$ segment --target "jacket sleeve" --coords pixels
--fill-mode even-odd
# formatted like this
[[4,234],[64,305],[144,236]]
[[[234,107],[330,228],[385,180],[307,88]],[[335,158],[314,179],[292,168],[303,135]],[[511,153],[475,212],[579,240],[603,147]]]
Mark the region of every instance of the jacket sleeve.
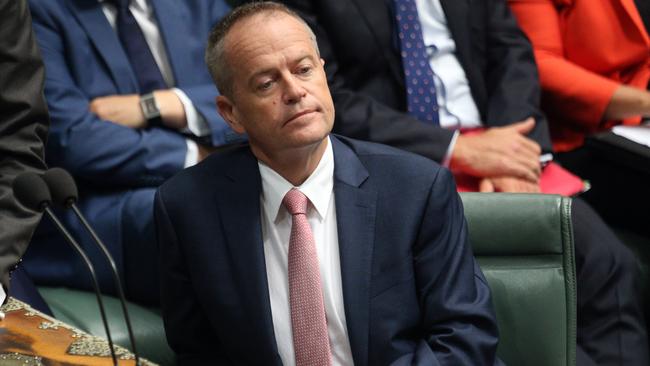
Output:
[[67,15],[50,3],[32,1],[30,5],[33,16],[33,25],[45,64],[46,73],[45,92],[50,112],[51,128],[47,151],[49,164],[55,166],[63,166],[79,179],[91,183],[96,186],[127,187],[156,186],[173,174],[183,168],[187,148],[185,138],[179,134],[163,128],[134,129],[116,124],[99,118],[89,110],[90,97],[77,85],[73,76],[73,68],[82,66],[70,63],[66,55],[67,47],[77,47],[71,43],[60,24],[71,19],[62,19]]
[[484,277],[474,258],[468,242],[467,224],[464,217],[462,205],[451,175],[447,170],[441,169],[431,187],[426,209],[413,251],[416,284],[422,311],[421,329],[424,335],[411,361],[413,365],[501,365],[496,355],[498,336],[496,319],[492,305],[490,290]]
[[509,0],[509,4],[519,23],[530,39],[535,50],[535,55],[539,68],[542,87],[551,99],[551,103],[559,108],[567,120],[593,131],[599,126],[606,108],[619,85],[620,84],[586,69],[564,58],[565,51],[561,32],[559,11],[551,0]]
[[506,125],[532,116],[536,121],[536,126],[529,136],[537,142],[545,152],[552,150],[546,117],[540,108],[541,90],[532,46],[526,36],[520,29],[505,0],[490,0],[485,5],[486,22],[485,37],[485,54],[487,58],[485,83],[487,87],[488,103],[485,119],[493,126]]
[[[183,75],[179,78],[177,88],[183,91],[191,101],[195,109],[206,121],[210,129],[210,141],[213,146],[218,146],[244,141],[243,137],[234,132],[217,112],[216,98],[219,93],[212,79],[204,62],[202,53],[207,41],[210,30],[215,26],[217,22],[227,14],[231,8],[225,1],[201,1],[201,6],[191,9],[196,23],[192,30],[195,38],[192,43],[192,52],[196,46],[201,50],[199,57],[192,55],[193,70],[179,70]],[[192,80],[188,83],[182,82],[186,80]]]
[[178,365],[232,365],[221,352],[218,339],[213,333],[209,319],[203,315],[204,311],[199,304],[193,289],[192,281],[189,275],[187,266],[191,265],[186,258],[179,244],[174,226],[166,208],[162,189],[156,193],[154,212],[161,263],[161,299],[164,324],[168,342],[171,347],[176,353]]
[[[423,123],[404,112],[397,110],[379,102],[364,93],[349,87],[349,81],[338,72],[339,66],[335,53],[329,40],[327,31],[320,22],[314,0],[284,0],[285,3],[296,11],[305,19],[316,35],[321,56],[324,60],[330,88],[336,109],[336,117],[333,131],[344,136],[386,144],[424,156],[442,163],[452,138],[454,131],[429,124]],[[351,53],[356,50],[346,50]]]
[[241,136],[234,132],[217,112],[216,99],[218,92],[214,84],[210,81],[206,79],[206,83],[202,85],[182,86],[176,86],[185,93],[192,103],[197,112],[205,119],[210,129],[210,143],[214,146],[220,146],[240,142],[244,140]]
[[0,283],[6,290],[9,283],[9,272],[27,248],[33,230],[41,216],[28,210],[17,203],[12,193],[11,185],[14,178],[24,171],[42,172],[45,167],[43,156],[44,144],[46,139],[48,120],[46,104],[43,95],[44,69],[31,26],[31,21],[26,0],[0,0],[0,17],[2,24],[0,28],[0,255]]

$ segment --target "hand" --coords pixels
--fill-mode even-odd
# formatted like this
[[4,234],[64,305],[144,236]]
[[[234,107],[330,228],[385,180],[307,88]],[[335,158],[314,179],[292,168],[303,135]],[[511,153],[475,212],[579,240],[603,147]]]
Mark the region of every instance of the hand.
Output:
[[509,176],[523,179],[537,184],[541,171],[539,157],[542,151],[538,144],[524,135],[534,128],[535,122],[533,118],[529,118],[523,121],[512,124],[508,126],[491,128],[480,134],[460,135],[457,140],[451,156],[450,169],[479,177],[494,177]]
[[143,128],[147,126],[147,122],[144,117],[139,102],[141,97],[135,93],[128,95],[114,95],[95,98],[90,103],[90,111],[95,114],[100,118],[114,123],[133,128]]
[[533,183],[526,180],[513,177],[494,177],[490,178],[482,178],[479,184],[479,192],[502,192],[525,193],[539,193],[541,192],[539,184]]
[[162,121],[162,124],[170,128],[179,130],[187,127],[187,121],[184,106],[176,93],[172,89],[166,90],[159,90],[152,92],[160,109]]
[[[142,128],[147,127],[148,123],[143,114],[140,105],[140,95],[134,94],[128,95],[114,95],[96,98],[91,101],[90,106],[90,111],[94,113],[100,118],[118,124],[133,128]],[[173,129],[181,129],[187,126],[186,116],[184,108],[182,103],[175,92],[171,90],[158,90],[153,92],[154,97],[160,109],[162,122],[166,126]]]

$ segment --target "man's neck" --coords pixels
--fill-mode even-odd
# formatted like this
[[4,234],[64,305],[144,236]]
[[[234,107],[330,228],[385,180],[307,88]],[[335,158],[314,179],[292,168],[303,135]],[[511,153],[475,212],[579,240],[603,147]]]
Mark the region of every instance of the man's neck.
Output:
[[300,186],[316,169],[328,145],[329,138],[327,137],[316,144],[305,147],[282,151],[271,156],[251,145],[251,149],[256,157],[280,175],[289,182],[295,186]]

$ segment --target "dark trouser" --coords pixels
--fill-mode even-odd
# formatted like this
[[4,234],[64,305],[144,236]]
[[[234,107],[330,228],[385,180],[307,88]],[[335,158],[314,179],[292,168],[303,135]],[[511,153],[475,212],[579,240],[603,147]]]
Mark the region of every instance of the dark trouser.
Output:
[[578,338],[577,365],[650,365],[650,357],[648,351],[648,341],[642,309],[642,294],[639,284],[639,275],[635,257],[618,239],[593,209],[580,199],[574,199],[572,209],[577,275],[578,306],[577,333]]
[[584,146],[572,151],[556,154],[556,158],[562,166],[581,177],[590,181],[592,186],[590,190],[581,195],[604,219],[609,224],[619,228],[631,231],[647,238],[650,246],[650,227],[648,220],[650,209],[650,176],[647,171],[646,167],[637,167],[638,161],[624,161],[618,156],[611,156],[591,146]]
[[16,270],[12,272],[10,284],[10,289],[8,295],[28,304],[33,308],[52,317],[52,313],[49,307],[39,293],[26,271],[25,271],[19,266]]

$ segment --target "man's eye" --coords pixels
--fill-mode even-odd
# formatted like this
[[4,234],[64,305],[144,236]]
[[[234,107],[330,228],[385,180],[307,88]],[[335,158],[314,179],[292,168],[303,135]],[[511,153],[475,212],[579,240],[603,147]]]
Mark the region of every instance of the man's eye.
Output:
[[312,67],[310,66],[304,66],[299,68],[298,73],[302,75],[308,74],[312,71]]
[[270,86],[271,88],[273,82],[269,80],[269,81],[262,83],[258,85],[258,89],[263,91],[266,90],[270,89]]

